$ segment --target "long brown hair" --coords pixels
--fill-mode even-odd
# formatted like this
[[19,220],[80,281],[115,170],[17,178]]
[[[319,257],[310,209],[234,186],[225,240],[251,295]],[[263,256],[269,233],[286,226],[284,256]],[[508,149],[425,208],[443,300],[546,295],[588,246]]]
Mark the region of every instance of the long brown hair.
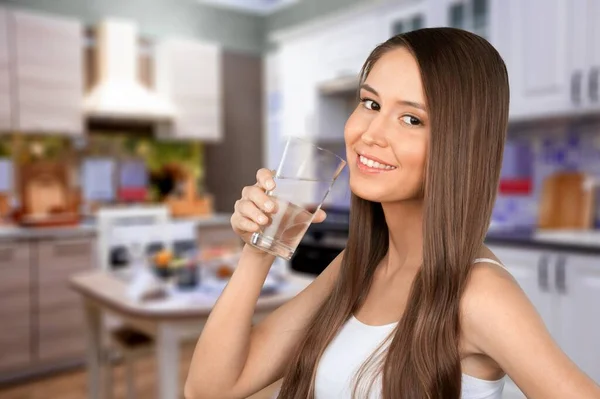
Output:
[[[459,306],[474,260],[483,242],[488,227],[497,190],[508,118],[509,88],[505,64],[496,50],[483,38],[465,31],[449,28],[428,28],[395,36],[374,49],[363,66],[360,77],[364,81],[382,55],[395,48],[406,47],[419,63],[423,87],[429,110],[431,133],[424,190],[423,263],[413,282],[404,314],[388,340],[389,346],[378,356],[371,356],[362,368],[378,359],[376,371],[382,376],[382,394],[385,399],[407,398],[448,399],[459,398],[461,391],[461,365],[459,352],[460,324]],[[370,288],[375,270],[387,252],[389,243],[388,229],[380,203],[368,201],[352,195],[349,238],[338,279],[331,293],[312,319],[285,375],[279,399],[313,399],[316,368],[325,349],[351,315],[360,308]]]

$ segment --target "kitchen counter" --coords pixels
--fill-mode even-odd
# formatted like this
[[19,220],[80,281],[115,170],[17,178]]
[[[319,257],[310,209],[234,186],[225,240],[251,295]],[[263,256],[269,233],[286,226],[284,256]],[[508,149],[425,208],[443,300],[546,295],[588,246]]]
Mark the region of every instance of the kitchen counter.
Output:
[[[80,225],[61,227],[31,228],[27,228],[14,225],[0,226],[0,241],[25,240],[54,239],[65,239],[77,237],[87,237],[96,235],[96,224],[94,218],[83,221]],[[188,218],[177,218],[173,219],[173,223],[188,223],[192,222],[199,226],[209,226],[229,224],[231,215],[222,213],[217,213],[209,216],[203,216]]]
[[560,230],[553,230],[517,229],[512,230],[508,229],[501,230],[490,230],[487,235],[485,242],[491,245],[503,245],[555,251],[560,251],[575,252],[585,254],[596,254],[600,255],[600,231]]

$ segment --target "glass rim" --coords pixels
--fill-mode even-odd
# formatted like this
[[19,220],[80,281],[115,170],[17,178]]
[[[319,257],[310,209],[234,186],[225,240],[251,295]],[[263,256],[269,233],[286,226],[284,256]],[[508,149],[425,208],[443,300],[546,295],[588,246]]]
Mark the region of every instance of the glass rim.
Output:
[[317,145],[312,141],[305,138],[300,137],[296,136],[288,136],[286,140],[287,144],[288,143],[292,140],[296,140],[302,142],[306,144],[309,144],[314,147],[321,151],[325,152],[331,155],[332,155],[344,164],[347,164],[347,161],[337,154],[330,150],[321,147]]

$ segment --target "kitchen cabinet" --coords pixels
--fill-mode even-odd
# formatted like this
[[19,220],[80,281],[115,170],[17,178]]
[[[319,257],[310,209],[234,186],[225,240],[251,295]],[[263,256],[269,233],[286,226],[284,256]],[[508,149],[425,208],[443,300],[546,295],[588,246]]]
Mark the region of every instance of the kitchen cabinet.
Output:
[[53,17],[19,11],[9,12],[12,42],[14,63],[12,79],[16,86],[12,101],[15,111],[13,128],[23,132],[48,133],[58,133],[76,135],[82,133],[83,127],[82,103],[83,99],[83,30],[80,22],[71,19]]
[[569,2],[569,7],[567,11],[568,47],[567,57],[569,61],[571,105],[581,112],[600,111],[600,28],[597,22],[600,12],[600,3],[595,0],[574,0]]
[[557,283],[557,293],[559,297],[559,306],[560,322],[555,324],[561,346],[573,361],[597,383],[600,383],[600,347],[597,342],[600,335],[600,290],[600,258],[591,256],[574,255],[568,254],[557,263],[556,277]]
[[318,79],[317,74],[319,69],[317,48],[319,42],[311,37],[289,40],[280,47],[280,72],[282,96],[281,100],[283,105],[281,131],[283,137],[293,136],[309,138],[316,136],[317,120],[315,114],[317,99],[317,93],[316,88]]
[[386,40],[389,36],[375,14],[370,13],[350,22],[342,21],[314,35],[315,50],[319,53],[317,60],[319,67],[316,71],[318,75],[318,83],[339,78],[352,77],[357,78],[364,63],[373,49],[380,43]]
[[386,35],[388,38],[398,34],[407,32],[429,26],[429,21],[426,14],[426,5],[424,1],[403,6],[386,13],[385,14],[385,23]]
[[11,84],[9,67],[10,63],[9,54],[8,16],[8,12],[4,9],[0,7],[0,132],[11,130],[11,119],[12,115],[11,110]]
[[[600,303],[600,262],[597,257],[569,253],[531,249],[519,249],[503,246],[489,246],[515,278],[544,321],[550,333],[561,348],[582,370],[598,383],[600,383],[600,350],[597,344],[597,338],[600,334],[600,309],[589,304]],[[524,397],[513,383],[509,380],[505,397],[510,398]]]
[[37,297],[38,301],[38,361],[63,360],[83,355],[85,346],[84,318],[81,305],[78,296],[68,288],[68,280],[71,275],[92,268],[94,256],[94,241],[90,239],[66,239],[42,241],[38,244],[38,259],[42,260],[38,265]]
[[0,332],[0,373],[4,371],[23,368],[29,365],[31,361],[31,346],[32,328],[31,321],[32,305],[30,296],[31,278],[30,268],[31,264],[29,246],[25,243],[9,241],[0,243],[0,272],[3,276],[0,280],[0,318],[2,325]]
[[158,43],[155,50],[155,79],[157,92],[170,100],[176,108],[177,115],[173,122],[172,130],[167,137],[177,139],[193,139],[214,142],[221,141],[222,137],[222,72],[221,51],[219,46],[213,44],[190,40],[176,39],[168,39]]
[[534,0],[530,1],[508,0],[505,6],[509,8],[510,32],[511,38],[510,49],[513,59],[512,68],[508,70],[512,77],[511,82],[513,95],[511,99],[514,103],[512,117],[517,118],[546,117],[573,111],[573,89],[577,87],[576,76],[571,76],[568,55],[568,50],[571,45],[567,19],[569,5],[567,0]]

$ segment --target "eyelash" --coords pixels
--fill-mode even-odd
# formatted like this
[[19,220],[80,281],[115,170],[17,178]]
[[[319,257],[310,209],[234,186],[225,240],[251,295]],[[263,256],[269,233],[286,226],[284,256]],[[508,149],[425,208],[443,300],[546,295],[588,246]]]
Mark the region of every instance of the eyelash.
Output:
[[[400,118],[404,124],[410,127],[413,127],[422,126],[423,124],[421,120],[413,115],[407,114],[408,115],[404,115]],[[367,98],[360,98],[360,101],[364,108],[371,111],[377,111],[367,107],[366,103],[370,101],[371,102],[376,104],[379,105],[378,103],[371,99]],[[408,118],[414,119],[418,122],[416,124],[412,124],[404,121],[404,118]]]

